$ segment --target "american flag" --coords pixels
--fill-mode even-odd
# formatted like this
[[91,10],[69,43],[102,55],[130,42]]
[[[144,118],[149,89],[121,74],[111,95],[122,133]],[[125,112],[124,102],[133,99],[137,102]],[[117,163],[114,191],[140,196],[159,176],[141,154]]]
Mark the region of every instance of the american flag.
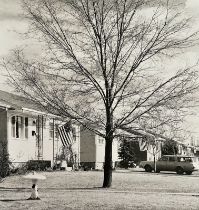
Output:
[[61,140],[64,147],[68,147],[72,145],[73,143],[73,135],[72,131],[71,122],[68,122],[62,126],[58,128],[58,132]]
[[139,143],[140,151],[146,151],[148,149],[148,145],[146,139],[141,139],[143,138],[139,139]]

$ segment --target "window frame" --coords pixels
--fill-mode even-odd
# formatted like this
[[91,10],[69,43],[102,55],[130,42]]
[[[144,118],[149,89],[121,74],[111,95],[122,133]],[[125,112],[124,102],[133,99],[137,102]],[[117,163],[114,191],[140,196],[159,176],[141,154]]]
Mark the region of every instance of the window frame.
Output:
[[29,124],[25,123],[26,119],[29,120],[29,117],[25,116],[17,115],[12,115],[14,116],[10,116],[11,124],[11,134],[10,132],[11,138],[25,140],[27,140],[29,136],[28,131]]

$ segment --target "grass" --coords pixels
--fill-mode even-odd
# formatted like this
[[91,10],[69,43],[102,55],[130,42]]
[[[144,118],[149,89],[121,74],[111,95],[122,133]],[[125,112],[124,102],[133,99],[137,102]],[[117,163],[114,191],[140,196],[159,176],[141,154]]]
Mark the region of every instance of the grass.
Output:
[[48,176],[46,180],[39,183],[39,193],[41,200],[37,201],[26,200],[30,195],[30,191],[31,185],[30,181],[26,180],[21,176],[12,176],[5,179],[0,185],[0,210],[13,210],[38,209],[36,210],[44,209],[48,210],[71,209],[140,209],[140,210],[149,209],[153,210],[158,209],[172,209],[177,210],[181,209],[185,210],[190,209],[199,209],[199,186],[198,182],[199,174],[196,173],[190,176],[186,175],[181,176],[171,173],[162,173],[158,174],[135,171],[129,172],[123,171],[113,172],[113,183],[111,188],[107,189],[101,188],[103,179],[103,172],[90,171],[88,172],[61,172],[52,172],[42,173]]

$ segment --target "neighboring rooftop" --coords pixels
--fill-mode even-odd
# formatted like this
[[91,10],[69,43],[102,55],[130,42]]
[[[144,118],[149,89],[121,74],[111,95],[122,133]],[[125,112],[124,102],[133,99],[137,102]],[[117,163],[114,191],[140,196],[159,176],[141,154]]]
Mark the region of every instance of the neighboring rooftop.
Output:
[[37,103],[31,100],[16,94],[15,94],[0,90],[0,106],[3,107],[14,109],[23,109],[23,108],[27,109],[31,109],[37,111],[43,112],[45,111],[42,106],[39,106],[39,104],[35,104]]

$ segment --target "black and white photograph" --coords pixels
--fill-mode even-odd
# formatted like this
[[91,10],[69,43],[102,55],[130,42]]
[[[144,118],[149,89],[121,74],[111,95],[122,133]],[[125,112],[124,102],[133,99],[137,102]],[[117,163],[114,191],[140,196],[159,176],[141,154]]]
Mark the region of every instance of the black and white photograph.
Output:
[[147,210],[199,210],[199,0],[0,0],[0,210]]

